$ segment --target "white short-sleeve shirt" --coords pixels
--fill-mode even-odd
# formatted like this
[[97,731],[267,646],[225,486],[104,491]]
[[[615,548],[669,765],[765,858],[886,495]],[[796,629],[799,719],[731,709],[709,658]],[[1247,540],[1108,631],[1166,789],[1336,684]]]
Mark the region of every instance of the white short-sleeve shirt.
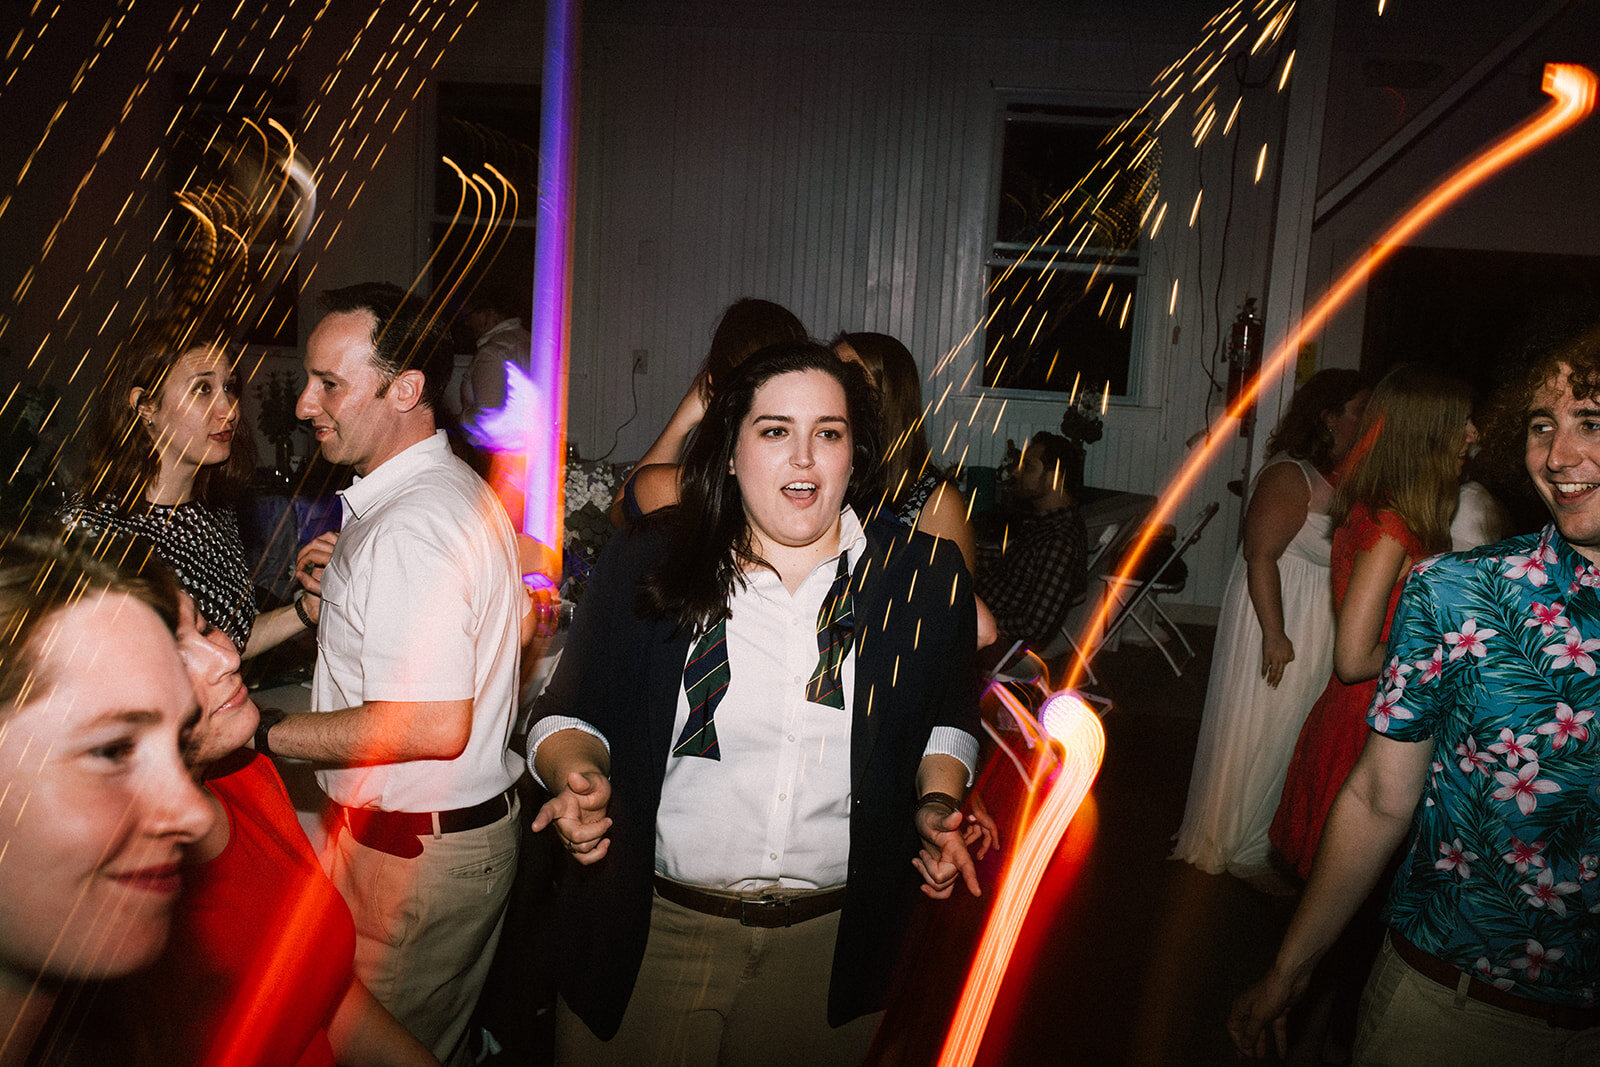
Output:
[[476,805],[509,787],[520,772],[520,759],[506,751],[515,711],[519,653],[519,621],[526,601],[519,582],[514,531],[501,504],[476,474],[451,453],[445,433],[440,431],[380,465],[341,494],[345,522],[324,575],[312,709],[323,713],[375,701],[473,700],[472,730],[464,753],[452,760],[426,760],[322,770],[316,775],[328,795],[341,805],[396,811],[440,811]]

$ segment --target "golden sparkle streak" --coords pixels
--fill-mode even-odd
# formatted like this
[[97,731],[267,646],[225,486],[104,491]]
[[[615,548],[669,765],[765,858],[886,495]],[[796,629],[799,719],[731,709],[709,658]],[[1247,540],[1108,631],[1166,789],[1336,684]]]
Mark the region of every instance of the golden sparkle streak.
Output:
[[[1575,64],[1546,64],[1542,88],[1553,99],[1544,108],[1458,168],[1416,202],[1376,240],[1372,248],[1348,268],[1303,317],[1298,327],[1284,338],[1212,430],[1206,442],[1187,459],[1148,516],[1114,577],[1125,579],[1136,569],[1160,526],[1168,522],[1185,495],[1209,463],[1219,441],[1223,442],[1255,401],[1264,381],[1277,378],[1297,355],[1302,339],[1319,331],[1328,319],[1392,252],[1458,200],[1487,179],[1579,123],[1594,110],[1597,78],[1591,70]],[[1079,636],[1080,645],[1087,647],[1110,619],[1111,603],[1102,601]],[[1075,687],[1084,674],[1082,661],[1075,662],[1065,684],[1068,689]]]

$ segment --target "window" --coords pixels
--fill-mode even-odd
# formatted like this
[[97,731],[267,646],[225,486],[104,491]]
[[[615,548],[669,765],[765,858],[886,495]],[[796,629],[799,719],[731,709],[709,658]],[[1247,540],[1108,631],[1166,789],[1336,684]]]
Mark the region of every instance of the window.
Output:
[[[531,304],[537,206],[539,116],[540,92],[536,85],[445,83],[438,85],[435,164],[429,238],[432,259],[428,269],[430,286],[436,294],[453,287],[455,300],[481,284],[504,296],[517,295],[524,315]],[[477,175],[488,185],[466,188],[446,157],[468,178]],[[490,168],[505,178],[513,193],[506,196]]]
[[1155,142],[1119,129],[1130,112],[1120,108],[1015,102],[1004,108],[998,205],[989,268],[983,383],[989,388],[1066,393],[1077,388],[1127,397],[1135,384],[1133,340],[1143,273],[1141,230],[1158,191],[1159,149]]

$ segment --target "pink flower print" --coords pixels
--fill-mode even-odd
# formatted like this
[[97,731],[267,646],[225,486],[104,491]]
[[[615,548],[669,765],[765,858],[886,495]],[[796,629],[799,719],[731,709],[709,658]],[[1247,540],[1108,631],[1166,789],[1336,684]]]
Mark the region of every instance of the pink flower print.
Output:
[[1557,560],[1555,554],[1548,544],[1541,544],[1530,556],[1511,555],[1506,557],[1505,561],[1509,566],[1504,575],[1513,580],[1525,578],[1535,587],[1543,586],[1548,581],[1547,566]]
[[1596,663],[1589,653],[1600,648],[1600,639],[1583,639],[1577,628],[1568,628],[1562,642],[1543,647],[1542,651],[1555,657],[1551,664],[1551,669],[1558,669],[1571,665],[1576,666],[1590,677],[1596,674]]
[[1589,730],[1585,723],[1594,717],[1594,711],[1587,709],[1575,712],[1570,706],[1563,702],[1558,702],[1554,708],[1555,718],[1551,721],[1537,727],[1536,732],[1540,734],[1552,735],[1551,750],[1561,749],[1569,737],[1577,741],[1586,741],[1589,736]]
[[1525,883],[1518,887],[1529,896],[1528,905],[1538,908],[1546,908],[1553,913],[1562,917],[1566,917],[1566,904],[1562,896],[1578,891],[1579,885],[1575,882],[1553,883],[1553,872],[1546,868],[1539,874],[1535,883]]
[[1442,673],[1444,658],[1444,646],[1438,645],[1429,660],[1417,661],[1412,665],[1421,672],[1416,680],[1418,684],[1425,684],[1438,678]]
[[1469,862],[1479,860],[1478,855],[1465,849],[1459,837],[1449,842],[1439,842],[1438,849],[1443,858],[1435,861],[1435,869],[1456,872],[1464,879],[1471,877]]
[[1581,587],[1595,587],[1600,586],[1600,564],[1591,564],[1580,567],[1576,572],[1576,584]]
[[1386,733],[1392,719],[1412,719],[1414,714],[1400,706],[1398,702],[1404,694],[1402,687],[1377,693],[1369,714],[1373,721],[1373,728],[1380,733]]
[[1591,853],[1582,855],[1579,864],[1579,882],[1585,882],[1593,881],[1600,873],[1600,855]]
[[[1448,658],[1453,661],[1470,653],[1475,656],[1482,657],[1486,654],[1485,640],[1498,635],[1496,630],[1477,630],[1476,618],[1467,618],[1459,631],[1453,631],[1445,634],[1445,642],[1452,647]],[[1600,648],[1600,640],[1595,647]]]
[[1515,837],[1511,837],[1511,851],[1501,857],[1506,863],[1514,865],[1518,874],[1526,874],[1530,868],[1546,868],[1546,861],[1542,854],[1542,850],[1545,845],[1545,841],[1537,841],[1530,843],[1523,842]]
[[1475,966],[1479,979],[1501,990],[1509,990],[1514,984],[1512,980],[1505,976],[1509,974],[1508,968],[1492,965],[1486,957],[1480,957]]
[[1522,769],[1514,775],[1505,771],[1495,771],[1492,776],[1503,786],[1492,794],[1492,798],[1500,801],[1515,800],[1523,815],[1530,815],[1537,807],[1537,795],[1559,792],[1560,786],[1551,780],[1537,778],[1539,767],[1537,762],[1530,761],[1523,764]]
[[1510,962],[1512,967],[1524,970],[1527,981],[1537,981],[1545,969],[1553,969],[1559,960],[1564,957],[1564,950],[1558,948],[1546,949],[1537,940],[1529,938],[1525,945],[1525,955]]
[[1402,664],[1396,656],[1392,658],[1384,669],[1382,677],[1382,683],[1385,687],[1399,689],[1405,686],[1405,676],[1411,672],[1412,668],[1410,664]]
[[1540,627],[1542,636],[1549,637],[1559,628],[1565,629],[1571,625],[1564,613],[1564,605],[1558,600],[1547,605],[1536,601],[1530,605],[1530,617],[1524,621],[1524,627]]
[[1415,575],[1419,575],[1424,573],[1433,567],[1439,560],[1441,556],[1435,555],[1416,562],[1411,568],[1409,573]]
[[1468,734],[1464,741],[1456,746],[1455,751],[1461,758],[1458,765],[1463,773],[1470,774],[1476,771],[1488,775],[1490,772],[1489,768],[1493,761],[1488,755],[1478,750],[1475,736]]
[[1487,750],[1504,757],[1509,768],[1516,768],[1520,760],[1537,761],[1537,753],[1527,745],[1535,739],[1533,734],[1526,734],[1514,737],[1510,728],[1501,728],[1499,741],[1489,745]]

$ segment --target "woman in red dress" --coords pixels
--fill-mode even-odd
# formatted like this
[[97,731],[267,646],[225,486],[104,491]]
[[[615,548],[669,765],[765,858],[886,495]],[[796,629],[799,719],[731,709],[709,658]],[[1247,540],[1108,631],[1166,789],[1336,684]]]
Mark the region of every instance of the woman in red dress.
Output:
[[[1333,675],[1302,726],[1269,837],[1274,847],[1304,878],[1308,876],[1331,804],[1364,746],[1368,732],[1365,717],[1377,693],[1389,628],[1405,575],[1419,559],[1450,549],[1449,525],[1457,504],[1461,466],[1477,433],[1470,420],[1471,394],[1465,383],[1413,366],[1403,365],[1390,371],[1374,390],[1329,513],[1334,525],[1330,569],[1337,617]],[[1387,670],[1404,671],[1411,665],[1391,665]]]

